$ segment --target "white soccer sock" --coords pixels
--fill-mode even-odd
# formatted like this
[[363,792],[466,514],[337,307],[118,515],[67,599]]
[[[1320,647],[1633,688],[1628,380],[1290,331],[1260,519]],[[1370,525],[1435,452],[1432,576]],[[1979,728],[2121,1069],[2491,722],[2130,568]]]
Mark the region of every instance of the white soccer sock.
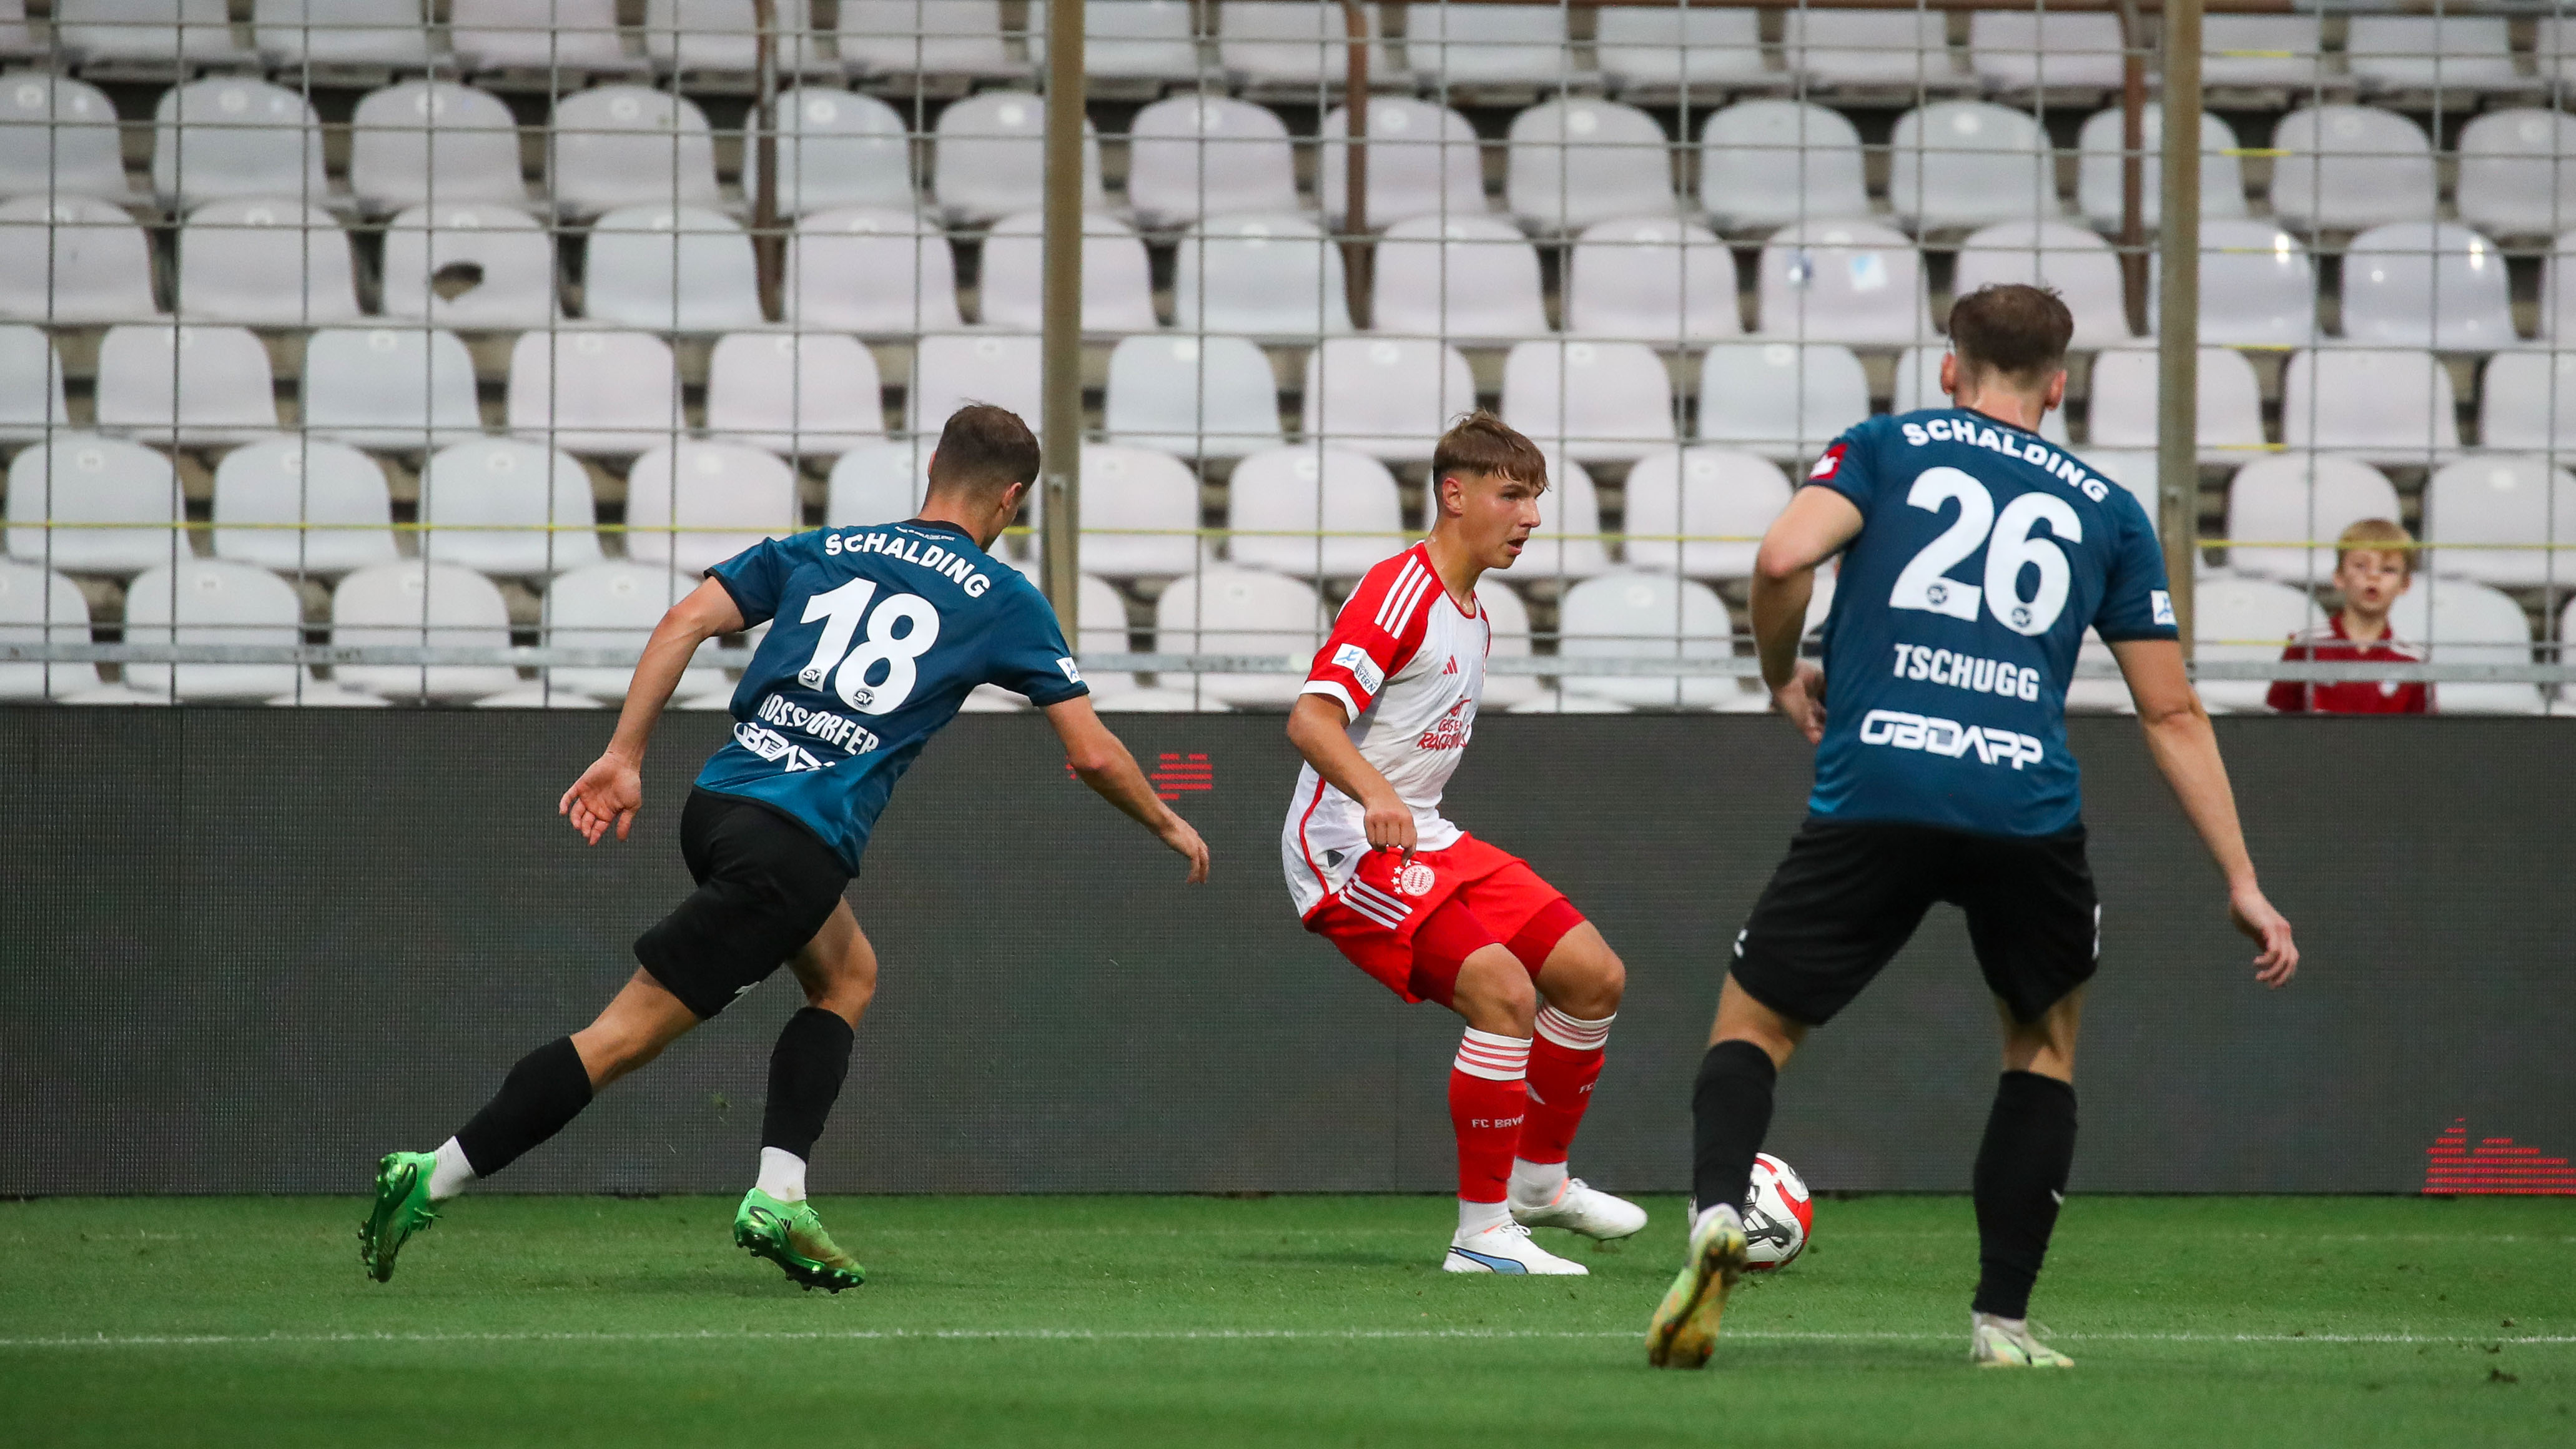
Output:
[[1457,1240],[1462,1242],[1477,1234],[1509,1223],[1511,1219],[1507,1204],[1502,1202],[1482,1203],[1460,1199],[1459,1204],[1459,1222]]
[[1539,1208],[1553,1205],[1563,1193],[1569,1180],[1566,1163],[1538,1164],[1515,1158],[1511,1170],[1508,1190],[1510,1203],[1525,1208]]
[[452,1137],[435,1149],[435,1162],[430,1176],[429,1195],[433,1202],[445,1201],[458,1195],[478,1178],[457,1140]]
[[805,1200],[806,1161],[782,1148],[762,1147],[756,1189],[783,1204]]

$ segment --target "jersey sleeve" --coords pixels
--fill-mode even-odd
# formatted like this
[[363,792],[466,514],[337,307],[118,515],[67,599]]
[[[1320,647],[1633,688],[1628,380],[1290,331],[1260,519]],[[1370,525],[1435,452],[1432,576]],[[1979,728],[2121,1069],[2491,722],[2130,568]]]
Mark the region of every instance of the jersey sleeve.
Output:
[[1420,554],[1410,552],[1375,566],[1341,608],[1330,633],[1315,656],[1300,695],[1317,694],[1339,701],[1353,720],[1365,711],[1390,679],[1409,663],[1428,632],[1429,616],[1426,603],[1441,586],[1435,573],[1422,564]]
[[[1039,591],[1022,578],[1004,602],[1004,613],[994,634],[987,672],[987,681],[1025,697],[1041,708],[1089,694],[1053,609]],[[1006,569],[1005,578],[1015,577]]]
[[1880,480],[1877,476],[1876,454],[1869,423],[1865,422],[1845,431],[1810,467],[1802,486],[1821,486],[1843,494],[1865,515],[1870,511]]
[[2161,549],[2138,501],[2124,488],[2113,486],[2108,491],[2117,528],[2103,595],[2092,624],[2106,643],[2140,640],[2174,640],[2180,637]]
[[731,595],[748,628],[770,621],[777,612],[794,565],[798,536],[785,539],[766,539],[705,571],[707,577],[716,581]]

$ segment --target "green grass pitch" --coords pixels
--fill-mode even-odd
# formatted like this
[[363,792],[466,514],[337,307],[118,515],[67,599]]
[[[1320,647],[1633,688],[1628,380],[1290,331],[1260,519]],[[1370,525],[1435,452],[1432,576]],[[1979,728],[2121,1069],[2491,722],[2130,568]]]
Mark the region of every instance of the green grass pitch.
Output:
[[1655,1198],[1647,1233],[1621,1246],[1564,1248],[1593,1268],[1589,1279],[1508,1279],[1437,1272],[1450,1206],[1424,1197],[827,1199],[825,1221],[872,1269],[868,1287],[836,1298],[803,1294],[729,1244],[730,1201],[508,1198],[468,1198],[407,1251],[392,1285],[363,1281],[354,1250],[355,1200],[46,1200],[0,1204],[0,1443],[34,1445],[724,1445],[1552,1445],[2367,1446],[2576,1444],[2576,1202],[2557,1200],[2078,1199],[2068,1207],[2034,1313],[2079,1362],[2070,1374],[1979,1372],[1965,1364],[1965,1301],[1976,1254],[1970,1207],[1955,1197],[1821,1201],[1814,1249],[1790,1271],[1739,1290],[1717,1361],[1700,1374],[1649,1371],[1639,1330],[1679,1257],[1680,1202]]

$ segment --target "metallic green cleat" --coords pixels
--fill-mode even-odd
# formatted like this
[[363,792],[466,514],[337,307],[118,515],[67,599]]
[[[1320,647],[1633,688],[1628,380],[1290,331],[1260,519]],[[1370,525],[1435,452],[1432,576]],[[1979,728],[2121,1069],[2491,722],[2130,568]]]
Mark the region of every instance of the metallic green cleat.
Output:
[[753,1255],[774,1262],[795,1282],[807,1290],[819,1287],[833,1294],[865,1283],[865,1269],[831,1240],[809,1201],[782,1202],[755,1188],[747,1192],[738,1208],[733,1229],[735,1243]]
[[358,1228],[362,1264],[371,1277],[380,1282],[390,1282],[398,1254],[409,1238],[439,1220],[428,1194],[435,1155],[427,1152],[393,1152],[381,1158],[371,1212]]
[[2072,1359],[2038,1340],[2033,1334],[2027,1320],[2007,1320],[1983,1313],[1973,1313],[1971,1362],[1981,1367],[2070,1368],[2075,1365]]
[[1713,1351],[1727,1294],[1744,1270],[1747,1240],[1739,1216],[1732,1208],[1721,1206],[1705,1214],[1690,1236],[1688,1260],[1651,1319],[1648,1336],[1649,1363],[1658,1368],[1703,1368]]

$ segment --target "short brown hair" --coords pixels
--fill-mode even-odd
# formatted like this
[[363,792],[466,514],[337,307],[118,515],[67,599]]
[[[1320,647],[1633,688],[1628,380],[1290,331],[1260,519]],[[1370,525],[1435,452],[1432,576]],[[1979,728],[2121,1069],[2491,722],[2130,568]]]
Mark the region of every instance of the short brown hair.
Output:
[[2338,536],[2335,563],[2339,570],[2348,553],[2356,551],[2390,552],[2399,555],[2406,574],[2411,577],[2415,561],[2415,539],[2400,523],[2383,518],[2370,518],[2354,522]]
[[2036,384],[2062,368],[2074,327],[2071,312],[2053,289],[2025,284],[1991,284],[1961,297],[1954,303],[1949,316],[1949,332],[1962,372],[1972,375],[1991,367],[2025,384]]
[[970,403],[953,413],[945,424],[930,464],[930,485],[933,492],[961,490],[989,497],[996,496],[1013,484],[1034,483],[1042,466],[1039,442],[1019,415],[993,404]]
[[1460,417],[1437,442],[1432,459],[1432,486],[1436,495],[1440,479],[1455,474],[1499,475],[1544,488],[1548,481],[1546,459],[1531,440],[1488,412],[1478,410]]

